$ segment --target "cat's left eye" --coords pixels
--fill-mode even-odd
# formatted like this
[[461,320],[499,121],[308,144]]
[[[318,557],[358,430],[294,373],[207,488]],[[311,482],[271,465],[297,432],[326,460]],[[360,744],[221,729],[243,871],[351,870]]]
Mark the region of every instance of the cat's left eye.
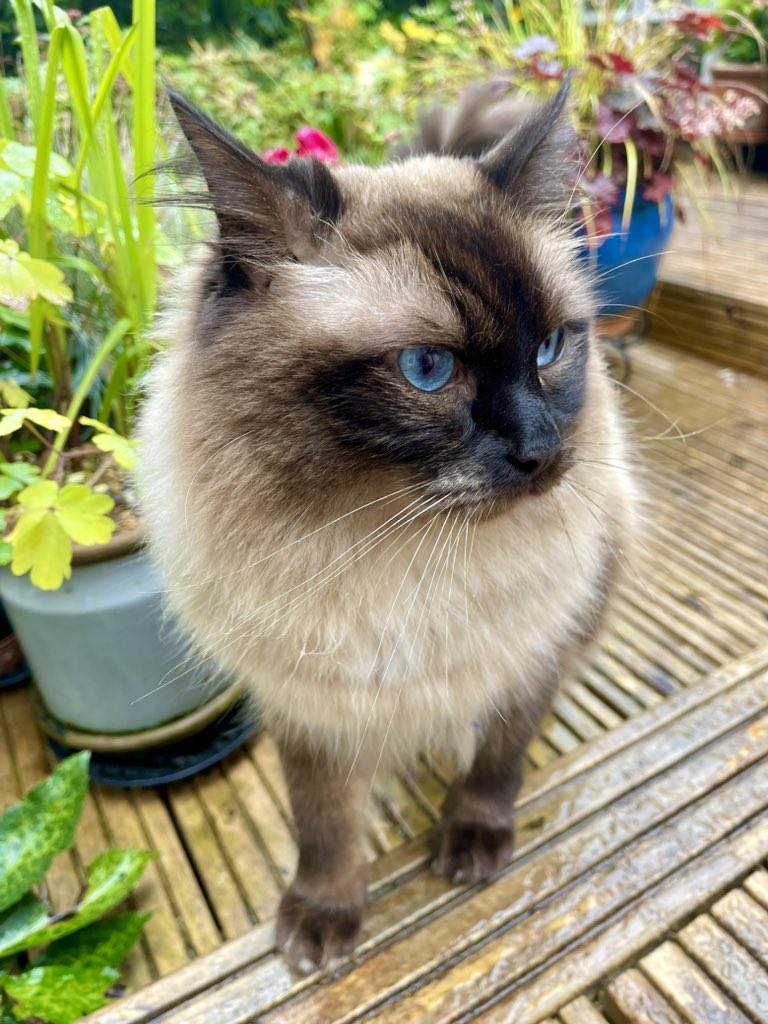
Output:
[[548,339],[541,344],[537,352],[537,367],[540,369],[550,366],[556,362],[562,353],[565,344],[566,336],[566,331],[564,326],[560,326],[551,333]]
[[447,385],[453,377],[456,363],[456,358],[450,350],[436,346],[421,346],[401,350],[397,357],[398,366],[406,380],[418,389],[427,392],[438,391]]

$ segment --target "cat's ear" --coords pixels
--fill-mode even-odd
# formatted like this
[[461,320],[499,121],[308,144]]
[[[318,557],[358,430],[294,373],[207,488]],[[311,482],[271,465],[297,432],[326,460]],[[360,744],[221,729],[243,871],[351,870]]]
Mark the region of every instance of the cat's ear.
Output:
[[285,165],[268,164],[176,92],[169,91],[170,102],[207,186],[207,192],[183,197],[184,204],[206,206],[214,211],[219,227],[219,240],[227,272],[234,276],[245,275],[242,280],[258,281],[268,275],[270,264],[280,261],[314,262],[317,258],[318,233],[327,225],[335,223],[342,214],[342,199],[333,175],[325,165],[316,160],[293,160]]
[[568,78],[552,100],[538,108],[518,127],[503,138],[477,162],[483,176],[499,189],[514,194],[516,203],[543,208],[562,208],[567,201],[572,189],[573,172],[576,164],[576,137],[569,120],[567,106],[570,82]]

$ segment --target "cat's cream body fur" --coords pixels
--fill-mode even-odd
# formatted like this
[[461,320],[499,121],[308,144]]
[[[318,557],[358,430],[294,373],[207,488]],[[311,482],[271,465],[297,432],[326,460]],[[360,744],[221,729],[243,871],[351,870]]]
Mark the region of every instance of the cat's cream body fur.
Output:
[[[511,703],[524,713],[530,688],[543,673],[556,670],[570,639],[590,630],[592,610],[601,603],[605,562],[621,552],[628,530],[632,491],[614,393],[595,350],[589,356],[587,403],[580,419],[579,460],[553,490],[513,503],[502,513],[466,526],[461,512],[452,520],[421,517],[365,554],[360,540],[420,496],[414,491],[347,516],[352,510],[409,484],[407,475],[339,486],[319,520],[310,513],[317,494],[292,494],[292,509],[280,498],[278,481],[249,461],[249,438],[227,432],[228,405],[208,393],[200,371],[195,311],[202,265],[185,271],[159,333],[170,346],[151,376],[142,424],[143,507],[171,598],[203,650],[247,680],[267,719],[349,762],[356,757],[371,765],[410,757],[432,743],[450,747],[466,762],[479,726]],[[371,347],[390,342],[397,325],[427,307],[435,321],[452,315],[405,257],[382,266],[350,259],[344,267],[288,267],[276,291],[290,308],[282,326],[289,337],[300,326],[321,345],[356,346],[362,333]],[[570,252],[567,236],[553,240],[532,220],[527,233],[550,279],[552,295],[578,287],[569,280]],[[468,170],[466,163],[424,158],[420,178],[411,171],[409,188],[446,191],[446,164],[451,163],[451,189]],[[354,169],[342,173],[365,195],[370,172]],[[373,190],[366,198],[368,213],[384,200]],[[271,355],[252,353],[255,388],[259,364]],[[395,291],[399,299],[393,307],[384,297]]]
[[[275,938],[290,963],[303,972],[329,963],[353,949],[365,914],[364,802],[377,767],[415,759],[423,749],[438,746],[457,756],[462,771],[445,799],[433,867],[456,883],[485,880],[508,864],[514,849],[514,804],[521,783],[525,751],[557,687],[596,630],[632,530],[633,493],[617,399],[591,336],[595,307],[592,286],[565,218],[570,164],[564,90],[478,159],[428,155],[376,170],[294,161],[281,169],[269,167],[179,97],[171,99],[206,181],[207,194],[195,200],[213,208],[220,234],[178,281],[158,333],[169,346],[149,380],[141,427],[143,509],[172,603],[203,653],[246,680],[279,744],[299,840],[298,872],[280,901]],[[163,685],[183,685],[183,667]]]

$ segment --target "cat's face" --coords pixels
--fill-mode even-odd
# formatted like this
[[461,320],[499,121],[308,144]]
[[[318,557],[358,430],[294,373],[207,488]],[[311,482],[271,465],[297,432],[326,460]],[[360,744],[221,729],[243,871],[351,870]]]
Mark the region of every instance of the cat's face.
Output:
[[574,239],[562,220],[563,194],[554,184],[560,110],[550,106],[515,139],[507,140],[482,161],[422,157],[374,171],[295,162],[285,168],[267,167],[177,99],[177,113],[204,172],[221,236],[206,267],[198,306],[190,383],[199,389],[199,404],[224,411],[211,422],[217,449],[237,440],[238,457],[256,486],[279,501],[356,490],[366,478],[386,481],[386,487],[416,483],[442,507],[485,511],[552,487],[578,455],[580,420],[587,396],[593,301]]

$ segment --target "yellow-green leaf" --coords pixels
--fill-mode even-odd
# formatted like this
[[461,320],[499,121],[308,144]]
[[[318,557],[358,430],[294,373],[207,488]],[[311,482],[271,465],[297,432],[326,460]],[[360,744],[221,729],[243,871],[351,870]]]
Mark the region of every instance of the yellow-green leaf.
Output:
[[93,427],[97,432],[119,436],[115,430],[108,425],[97,419],[86,416],[80,416],[78,422],[83,425]]
[[14,254],[9,254],[0,250],[0,303],[19,313],[25,313],[36,294],[36,290],[31,275]]
[[114,501],[107,495],[94,493],[88,486],[80,484],[73,484],[64,487],[60,493],[56,503],[56,509],[61,525],[75,542],[89,546],[108,542],[115,528],[115,522],[106,515],[114,506]]
[[[43,590],[54,590],[59,588],[63,582],[71,577],[72,544],[56,512],[43,508],[31,508],[19,517],[10,539],[14,546],[11,570],[17,576],[30,572],[31,583]],[[25,490],[32,490],[45,486],[46,482]]]
[[102,451],[112,453],[117,464],[128,471],[135,469],[138,460],[136,448],[137,442],[129,440],[116,434],[106,434],[98,433],[92,439],[93,444]]
[[2,418],[0,421],[0,436],[4,436],[12,434],[23,426],[24,418],[24,410],[16,409],[4,409],[2,412]]
[[63,306],[73,301],[73,293],[65,282],[64,275],[61,270],[45,260],[34,258],[20,248],[15,241],[9,239],[0,241],[0,302],[19,312],[25,312],[33,299],[42,298],[54,305]]
[[96,419],[82,415],[78,421],[83,425],[93,427],[96,432],[91,440],[94,446],[105,452],[111,452],[119,466],[129,471],[135,469],[137,462],[137,441],[126,438],[118,433],[111,427]]
[[28,407],[32,399],[30,395],[13,379],[9,378],[0,381],[0,395],[5,404],[10,407],[16,409],[23,409]]
[[71,426],[71,420],[67,417],[51,409],[45,409],[29,408],[24,411],[25,418],[44,428],[59,434]]
[[0,424],[0,436],[11,434],[21,428],[26,420],[53,431],[58,434],[71,426],[71,422],[67,417],[49,409],[23,408],[2,408],[0,412],[1,417]]
[[52,509],[55,505],[59,492],[58,485],[53,481],[43,481],[24,488],[18,495],[18,504],[27,509]]

